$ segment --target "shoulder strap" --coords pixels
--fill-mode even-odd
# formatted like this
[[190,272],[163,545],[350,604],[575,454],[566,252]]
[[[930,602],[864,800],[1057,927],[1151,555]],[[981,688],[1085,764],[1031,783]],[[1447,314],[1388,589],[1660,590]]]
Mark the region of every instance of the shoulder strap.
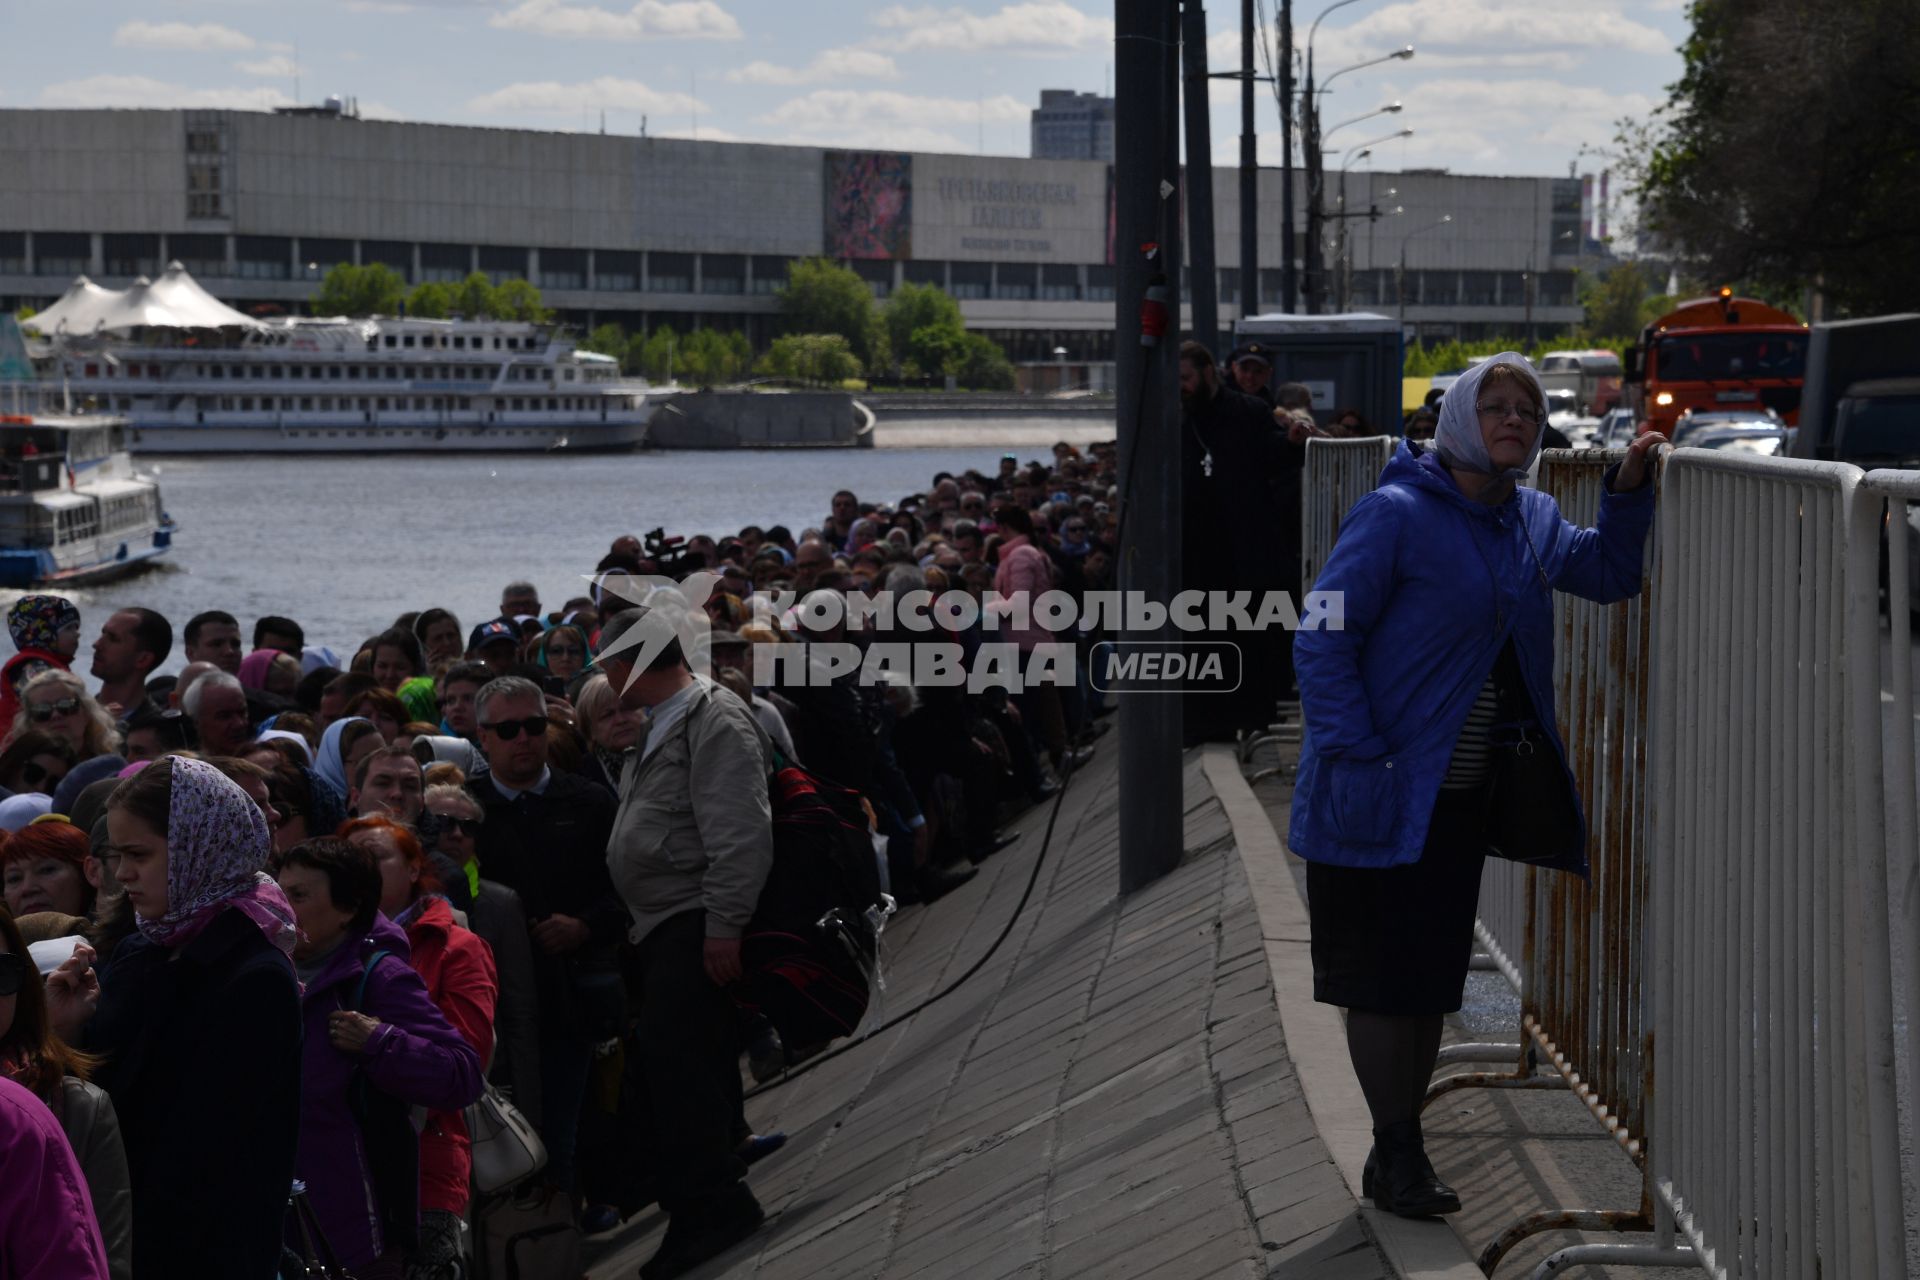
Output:
[[364,1004],[367,988],[372,972],[381,959],[395,954],[389,950],[381,949],[374,952],[366,962],[350,1008],[355,1011],[361,1010]]

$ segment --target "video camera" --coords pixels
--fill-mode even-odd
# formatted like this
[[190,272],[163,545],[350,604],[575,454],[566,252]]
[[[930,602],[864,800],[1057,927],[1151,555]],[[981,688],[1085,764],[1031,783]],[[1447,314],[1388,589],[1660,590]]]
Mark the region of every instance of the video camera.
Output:
[[662,526],[643,534],[643,546],[646,557],[654,563],[662,575],[680,580],[702,566],[702,562],[687,551],[685,536],[667,536]]

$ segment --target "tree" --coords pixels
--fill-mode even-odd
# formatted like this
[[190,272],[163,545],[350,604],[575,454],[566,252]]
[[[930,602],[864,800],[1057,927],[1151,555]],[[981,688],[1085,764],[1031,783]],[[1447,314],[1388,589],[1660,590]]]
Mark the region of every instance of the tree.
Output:
[[804,335],[836,334],[844,338],[851,353],[865,366],[874,365],[885,338],[877,320],[872,290],[854,271],[822,258],[796,260],[790,264],[787,283],[779,290],[778,299],[790,333]]
[[1810,286],[1824,290],[1837,311],[1862,314],[1911,308],[1920,273],[1920,113],[1920,8],[1910,0],[1694,0],[1683,75],[1649,126],[1624,125],[1620,141],[1629,152],[1646,157],[1629,186],[1641,201],[1643,226],[1689,254],[1708,279],[1785,302]]
[[383,263],[360,265],[341,263],[330,267],[310,305],[314,314],[350,316],[398,315],[406,297],[405,281],[395,270]]
[[450,285],[440,282],[423,282],[415,287],[406,299],[407,316],[425,319],[445,319],[452,315],[454,292]]
[[487,276],[479,272],[472,272],[454,289],[453,313],[469,319],[489,318],[494,312],[494,288]]
[[1624,262],[1601,274],[1583,277],[1580,298],[1584,311],[1584,328],[1589,334],[1624,334],[1637,332],[1642,324],[1643,305],[1653,294],[1653,286],[1645,270],[1636,263]]
[[540,291],[524,279],[510,279],[493,289],[487,314],[497,319],[537,323],[547,323],[551,318],[552,312],[544,307]]
[[968,333],[964,337],[959,363],[956,373],[960,383],[978,390],[1013,390],[1016,381],[1013,367],[999,346],[980,334]]
[[638,369],[643,376],[651,381],[666,383],[674,380],[678,340],[672,327],[664,324],[656,327],[643,337],[635,337],[629,347],[629,363]]
[[895,291],[880,311],[893,360],[928,376],[943,376],[952,371],[952,362],[964,340],[965,326],[958,303],[936,285],[907,282]]
[[826,334],[788,334],[777,339],[761,362],[762,370],[771,376],[796,380],[815,385],[837,385],[860,376],[861,366],[846,338],[838,333]]
[[608,322],[595,327],[578,345],[580,350],[609,356],[624,361],[628,352],[629,339],[623,327],[616,323]]

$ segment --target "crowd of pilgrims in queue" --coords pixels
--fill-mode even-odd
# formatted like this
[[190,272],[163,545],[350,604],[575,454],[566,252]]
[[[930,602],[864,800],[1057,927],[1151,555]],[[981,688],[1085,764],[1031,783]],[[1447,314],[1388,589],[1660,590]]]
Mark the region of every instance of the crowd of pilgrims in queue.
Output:
[[[1061,446],[1044,462],[936,476],[929,490],[887,507],[840,492],[816,529],[759,528],[672,545],[615,539],[588,594],[550,611],[529,582],[511,583],[487,620],[469,629],[445,606],[402,615],[347,655],[309,644],[295,619],[201,612],[183,626],[184,670],[162,678],[175,628],[154,610],[125,608],[105,619],[82,678],[79,610],[59,595],[24,595],[7,612],[14,653],[0,673],[0,1167],[0,1277],[269,1277],[298,1237],[287,1211],[295,1178],[339,1262],[357,1276],[460,1277],[471,1151],[461,1114],[492,1080],[536,1128],[548,1152],[542,1180],[578,1233],[603,1232],[654,1200],[673,1213],[667,1243],[642,1276],[676,1275],[756,1228],[762,1217],[739,1175],[784,1138],[750,1131],[740,1113],[741,1065],[766,1080],[795,1059],[767,1022],[744,1014],[725,1026],[722,1056],[650,1059],[643,1004],[677,997],[635,976],[634,955],[670,934],[643,876],[621,874],[644,828],[624,815],[650,734],[697,694],[742,726],[748,761],[793,762],[866,798],[899,902],[933,902],[1014,838],[1001,824],[1053,793],[1108,725],[1084,682],[1017,691],[857,680],[755,685],[753,646],[875,636],[753,608],[754,593],[1111,590],[1118,507],[1113,449]],[[626,692],[658,681],[596,657],[634,603],[612,578],[708,570],[711,679],[670,672],[651,701]],[[672,1115],[607,1116],[609,1097],[671,1114],[662,1087],[717,1117],[728,1150],[713,1154]],[[739,972],[712,926],[702,943],[695,909],[690,953],[716,983]],[[404,1186],[393,1186],[389,1113],[368,1096],[398,1109],[411,1160]],[[1098,633],[1032,628],[1003,639],[1091,647]],[[938,637],[977,653],[979,623]],[[705,784],[755,790],[717,762]],[[651,1089],[621,1089],[620,1071],[648,1071]],[[766,824],[764,795],[742,808]]]

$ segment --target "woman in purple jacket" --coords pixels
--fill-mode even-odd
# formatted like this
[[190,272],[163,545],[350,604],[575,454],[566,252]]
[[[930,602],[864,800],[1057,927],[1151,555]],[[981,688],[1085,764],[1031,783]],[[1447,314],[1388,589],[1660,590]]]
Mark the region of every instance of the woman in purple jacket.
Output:
[[321,1228],[341,1263],[362,1280],[402,1275],[404,1255],[415,1246],[418,1223],[418,1135],[408,1109],[458,1111],[477,1100],[483,1088],[482,1066],[472,1046],[447,1022],[409,962],[406,935],[377,911],[383,885],[371,852],[330,836],[306,841],[275,857],[274,869],[304,935],[293,956],[303,989],[304,1044],[300,1138],[295,1167]]

